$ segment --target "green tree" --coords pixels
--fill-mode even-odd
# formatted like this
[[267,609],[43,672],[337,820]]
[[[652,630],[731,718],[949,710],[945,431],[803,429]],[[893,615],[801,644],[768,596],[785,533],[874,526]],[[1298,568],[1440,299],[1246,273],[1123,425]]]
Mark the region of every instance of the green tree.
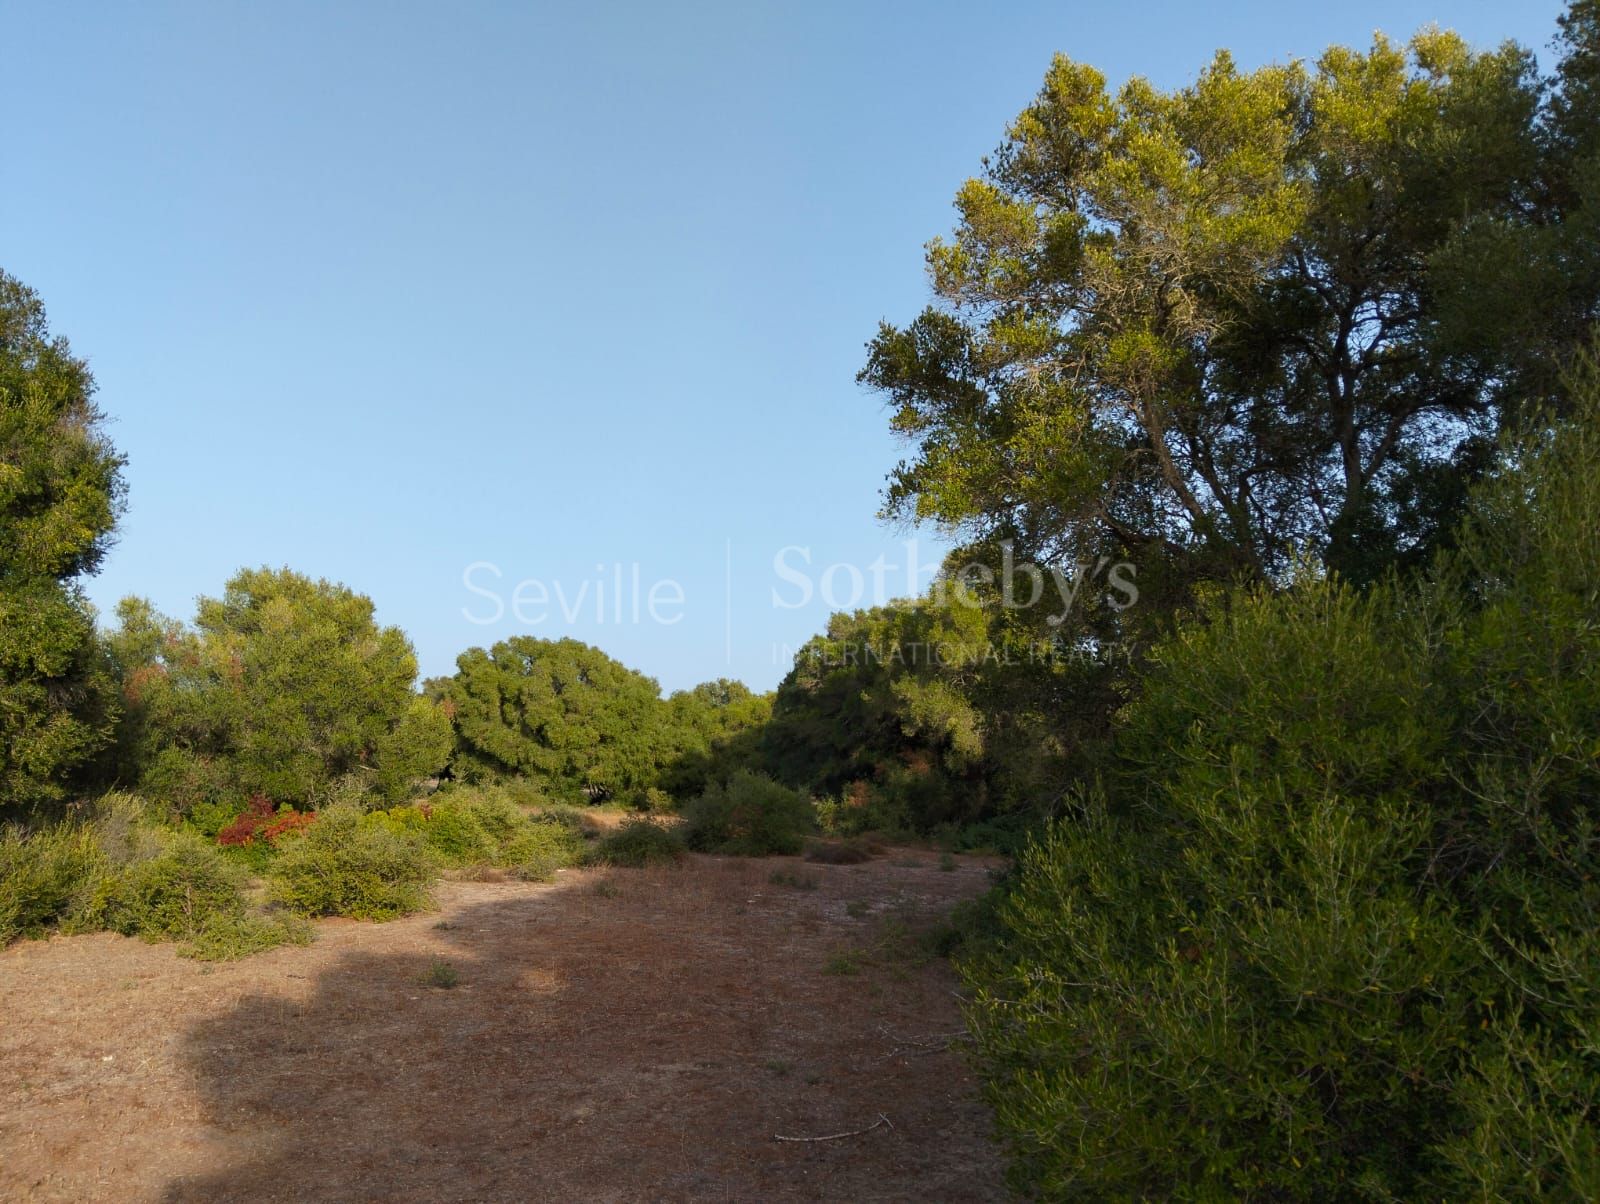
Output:
[[666,701],[666,718],[672,750],[660,776],[660,787],[681,802],[697,796],[715,781],[725,780],[735,769],[756,767],[760,733],[771,715],[773,695],[754,693],[741,682],[720,678],[685,691],[675,691]]
[[120,626],[108,639],[122,676],[127,712],[123,738],[126,772],[151,793],[184,809],[208,797],[261,795],[298,806],[313,806],[336,780],[353,774],[362,787],[399,798],[419,779],[442,769],[452,748],[448,715],[413,691],[417,668],[410,643],[398,628],[377,626],[371,600],[344,587],[284,570],[244,569],[228,582],[221,598],[201,598],[193,630],[160,616],[144,600],[129,598],[119,606]]
[[1008,610],[1002,603],[1003,584],[959,573],[957,566],[984,568],[962,554],[953,557],[926,596],[830,618],[826,631],[805,644],[777,691],[770,720],[761,735],[762,764],[783,782],[844,799],[840,820],[848,826],[889,826],[926,831],[941,824],[978,821],[1009,814],[1048,814],[1071,780],[1085,773],[1097,755],[1115,698],[1109,687],[1115,666],[1104,655],[1111,645],[1077,647],[1062,632],[1080,632],[1079,625],[1054,625],[1040,615],[1052,606]]
[[1503,398],[1513,413],[1563,404],[1562,379],[1588,345],[1591,327],[1600,316],[1600,163],[1600,5],[1593,0],[1574,0],[1561,18],[1554,48],[1560,57],[1546,88],[1547,103],[1538,128],[1540,158],[1534,183],[1515,215],[1478,214],[1463,223],[1457,235],[1434,256],[1430,269],[1439,286],[1442,326],[1458,352],[1499,366]]
[[115,687],[96,639],[93,618],[76,582],[99,567],[124,500],[123,460],[105,438],[92,375],[63,338],[51,336],[41,302],[28,287],[0,271],[0,805],[36,806],[62,798],[72,773],[108,742],[115,717]]
[[454,771],[464,777],[525,776],[568,798],[596,801],[611,798],[633,800],[652,785],[672,746],[656,681],[627,668],[594,647],[572,639],[547,640],[521,636],[463,653],[447,693],[460,743]]
[[1368,53],[1332,48],[1317,61],[1243,72],[1222,52],[1190,87],[1166,93],[1135,77],[1113,95],[1098,72],[1060,56],[986,168],[958,192],[956,236],[929,244],[928,267],[939,302],[906,327],[881,326],[860,379],[889,399],[894,429],[914,442],[914,454],[891,474],[885,509],[893,517],[934,520],[977,537],[1014,539],[1021,554],[1053,562],[1091,559],[1101,553],[1181,563],[1190,574],[1277,576],[1307,544],[1356,577],[1409,551],[1420,555],[1461,504],[1460,484],[1495,428],[1509,353],[1462,298],[1472,287],[1461,274],[1433,270],[1470,230],[1493,231],[1502,255],[1507,233],[1525,226],[1540,177],[1539,85],[1530,54],[1512,45],[1477,54],[1452,34],[1427,31],[1402,48],[1378,36]]

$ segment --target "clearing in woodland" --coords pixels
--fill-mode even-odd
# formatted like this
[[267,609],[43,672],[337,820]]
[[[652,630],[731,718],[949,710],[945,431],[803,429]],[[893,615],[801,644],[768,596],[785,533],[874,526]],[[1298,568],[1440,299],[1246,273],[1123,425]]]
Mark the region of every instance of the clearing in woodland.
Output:
[[703,857],[652,870],[567,870],[552,884],[443,882],[435,911],[384,924],[324,920],[315,942],[214,966],[180,959],[169,946],[104,934],[20,943],[0,953],[0,1197],[9,1200],[639,1200],[714,1199],[982,1200],[1002,1198],[1000,1158],[963,1054],[956,978],[929,939],[954,905],[988,887],[987,862],[898,849],[862,865]]

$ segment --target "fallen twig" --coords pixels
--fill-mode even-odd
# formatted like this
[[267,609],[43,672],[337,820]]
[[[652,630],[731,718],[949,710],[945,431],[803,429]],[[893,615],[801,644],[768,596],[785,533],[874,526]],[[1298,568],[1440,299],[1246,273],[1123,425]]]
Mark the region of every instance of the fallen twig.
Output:
[[883,1126],[894,1127],[885,1114],[880,1113],[878,1119],[870,1125],[860,1129],[821,1136],[789,1136],[774,1134],[774,1140],[782,1142],[800,1142],[805,1143],[830,1141],[862,1135]]
[[920,1038],[896,1036],[880,1025],[879,1031],[886,1039],[893,1043],[893,1048],[881,1057],[888,1058],[900,1056],[904,1054],[932,1054],[945,1051],[954,1043],[968,1036],[966,1029]]

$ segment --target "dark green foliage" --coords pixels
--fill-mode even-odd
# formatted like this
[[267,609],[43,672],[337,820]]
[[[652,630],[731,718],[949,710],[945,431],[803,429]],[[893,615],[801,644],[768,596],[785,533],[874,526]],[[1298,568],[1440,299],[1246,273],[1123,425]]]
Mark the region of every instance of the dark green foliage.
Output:
[[685,809],[685,836],[691,848],[703,851],[748,856],[800,853],[807,837],[815,830],[815,810],[807,796],[762,775],[743,770],[733,773],[725,784],[715,784]]
[[1069,627],[1049,624],[1046,609],[1028,614],[1005,610],[995,590],[969,588],[943,576],[925,598],[830,618],[827,632],[805,645],[778,690],[770,721],[762,735],[764,768],[782,781],[833,798],[823,805],[823,826],[845,835],[874,831],[922,834],[1008,815],[1048,813],[1075,774],[1083,774],[1097,754],[1115,701],[1110,641],[1076,656],[1065,645],[1061,631],[1083,629],[1075,619]]
[[338,915],[377,920],[388,919],[421,909],[429,902],[426,887],[432,873],[432,862],[419,838],[397,832],[374,816],[368,818],[352,807],[328,809],[302,834],[287,840],[273,868],[274,897],[293,911],[310,916]]
[[756,695],[740,682],[720,679],[672,694],[665,704],[671,749],[659,776],[659,792],[680,800],[696,797],[712,781],[724,779],[736,769],[760,767],[760,735],[772,712],[773,695]]
[[515,637],[486,650],[473,648],[459,658],[455,677],[428,682],[426,693],[441,700],[453,716],[460,746],[452,767],[456,776],[471,781],[519,782],[570,803],[620,802],[647,811],[665,811],[737,768],[756,764],[760,731],[770,711],[771,696],[755,695],[739,682],[720,679],[661,699],[657,684],[580,641]]
[[580,641],[515,637],[485,650],[477,647],[461,655],[447,694],[461,746],[454,766],[458,777],[492,779],[521,775],[567,801],[633,800],[653,784],[670,746],[657,684]]
[[1504,383],[1500,392],[1510,414],[1526,414],[1529,402],[1560,405],[1560,382],[1589,340],[1600,306],[1600,134],[1600,12],[1594,0],[1572,0],[1561,19],[1554,47],[1559,56],[1554,75],[1547,81],[1535,186],[1529,190],[1517,220],[1467,222],[1433,258],[1428,270],[1437,283],[1441,312],[1455,352],[1501,363]]
[[1024,855],[1014,887],[997,912],[1004,934],[967,967],[977,993],[970,1012],[1018,1186],[1048,1196],[1487,1198],[1540,1194],[1590,1199],[1600,1187],[1600,1152],[1591,1115],[1600,1087],[1596,1054],[1600,845],[1592,802],[1600,793],[1594,738],[1600,721],[1600,388],[1582,386],[1574,422],[1522,444],[1477,492],[1460,546],[1425,583],[1355,592],[1340,583],[1304,574],[1287,593],[1227,596],[1163,645],[1118,731],[1121,772]]
[[997,854],[1007,856],[1014,856],[1020,854],[1037,828],[1037,817],[1024,813],[1015,813],[1001,818],[937,831],[934,836],[942,846],[953,852]]
[[126,599],[119,607],[120,626],[109,639],[123,679],[127,715],[121,742],[125,774],[151,796],[181,812],[224,798],[257,794],[304,808],[323,805],[331,796],[367,793],[391,800],[403,797],[419,780],[442,769],[452,746],[448,717],[439,706],[412,693],[417,666],[409,643],[398,629],[377,627],[370,600],[343,587],[283,570],[258,569],[237,573],[220,599],[202,599],[193,631],[162,617],[139,599]]
[[392,728],[378,736],[372,750],[374,765],[373,788],[380,798],[392,801],[406,798],[416,790],[419,780],[436,775],[447,765],[455,745],[455,736],[448,710],[434,701],[414,696]]
[[601,840],[592,855],[592,860],[599,864],[637,868],[655,864],[671,863],[681,859],[685,852],[684,837],[674,828],[643,817],[628,821]]
[[1169,1194],[1191,1184],[1196,1194],[1320,1196],[1366,1189],[1410,1194],[1419,1151],[1405,1135],[1426,1132],[1442,1100],[1432,1084],[1440,1048],[1474,1021],[1458,978],[1468,957],[1446,907],[1415,888],[1427,862],[1428,819],[1413,797],[1431,778],[1438,740],[1409,711],[1422,692],[1416,663],[1395,653],[1378,604],[1326,583],[1306,581],[1291,598],[1247,598],[1167,647],[1128,723],[1130,794],[1141,802],[1125,816],[1087,805],[1025,856],[1015,892],[1002,908],[1004,968],[986,972],[973,1018],[993,1073],[990,1096],[1018,1154],[1017,1177],[1051,1194]]
[[873,855],[871,848],[857,841],[845,840],[841,841],[816,841],[808,844],[805,853],[806,860],[822,864],[849,865],[861,864],[872,859]]
[[29,288],[0,271],[0,807],[34,807],[62,799],[73,773],[108,743],[116,716],[114,681],[95,637],[92,617],[75,582],[98,567],[123,504],[122,461],[103,434],[103,417],[93,401],[95,386],[86,364],[73,355],[66,341],[49,333],[42,304]]

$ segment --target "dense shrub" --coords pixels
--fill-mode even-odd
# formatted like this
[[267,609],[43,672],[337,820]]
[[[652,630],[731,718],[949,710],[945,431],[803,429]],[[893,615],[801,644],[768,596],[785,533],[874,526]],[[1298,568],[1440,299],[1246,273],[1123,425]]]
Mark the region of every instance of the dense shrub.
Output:
[[27,833],[17,826],[0,833],[0,944],[20,935],[42,936],[51,926],[67,932],[113,931],[151,941],[179,940],[182,954],[211,960],[236,957],[290,941],[308,941],[309,930],[289,917],[263,913],[249,906],[245,876],[210,840],[193,831],[174,831],[152,825],[141,801],[130,796],[112,793],[87,807],[82,818],[38,826]]
[[216,912],[207,917],[179,950],[182,955],[205,961],[232,960],[287,944],[308,945],[314,936],[311,925],[301,917],[281,912]]
[[678,801],[697,797],[713,780],[720,780],[736,769],[759,767],[761,733],[771,714],[773,697],[769,694],[757,695],[740,682],[719,678],[685,691],[676,691],[664,702],[670,750],[658,778],[658,787],[646,810],[666,810]]
[[691,847],[704,851],[753,856],[799,853],[807,836],[815,830],[815,811],[808,797],[763,775],[743,770],[734,773],[725,784],[713,785],[685,809],[686,840]]
[[1102,742],[1114,701],[1116,631],[1074,626],[1070,634],[1101,654],[1054,655],[1068,633],[1038,611],[1007,610],[996,588],[968,584],[967,568],[984,569],[1003,582],[1008,552],[992,567],[993,548],[969,548],[952,557],[926,596],[830,618],[826,632],[805,644],[777,691],[769,722],[761,733],[759,768],[784,783],[823,797],[820,817],[826,829],[844,836],[872,831],[915,836],[1014,814],[1047,811],[1075,774],[1082,774]]
[[376,813],[368,819],[400,834],[417,837],[442,864],[456,868],[495,867],[510,870],[515,876],[532,881],[544,881],[561,868],[578,863],[586,847],[580,824],[564,813],[531,812],[513,801],[513,795],[501,786],[457,787],[440,792],[428,801]]
[[1038,817],[1019,813],[992,820],[961,826],[951,826],[936,830],[933,834],[940,845],[950,851],[968,853],[985,853],[1013,856],[1020,855],[1039,825]]
[[151,834],[154,855],[138,858],[101,880],[77,921],[77,926],[135,935],[151,941],[191,938],[215,918],[238,919],[246,910],[243,872],[223,857],[217,848],[193,833],[178,831]]
[[686,846],[683,837],[676,829],[645,818],[628,820],[610,834],[602,838],[590,857],[598,864],[637,868],[676,861],[684,856]]
[[508,845],[502,863],[516,877],[525,881],[540,882],[550,880],[558,870],[579,864],[587,854],[588,846],[582,835],[566,825],[554,821],[534,820],[516,841]]
[[349,807],[338,807],[322,812],[316,824],[285,841],[273,868],[273,895],[292,911],[311,916],[339,915],[368,919],[388,919],[423,908],[428,900],[426,887],[433,865],[419,838],[408,836]]
[[0,947],[21,936],[37,936],[72,913],[108,867],[108,861],[91,826],[82,823],[68,822],[30,830],[16,824],[0,828]]
[[475,802],[444,800],[436,803],[425,803],[402,811],[409,816],[421,816],[415,827],[425,845],[446,864],[457,867],[492,864],[497,860],[498,844],[482,820],[483,807]]
[[635,805],[639,811],[658,813],[662,813],[674,810],[676,805],[674,797],[666,791],[658,787],[652,786],[643,791],[635,801]]
[[1226,597],[1162,645],[1118,732],[1121,771],[1023,856],[1014,888],[997,909],[1002,935],[967,965],[976,992],[970,1012],[998,1121],[1012,1148],[1017,1187],[1050,1197],[1499,1198],[1521,1194],[1593,1199],[1600,1190],[1600,1147],[1592,1110],[1600,1092],[1600,956],[1592,935],[1600,912],[1600,833],[1592,807],[1600,789],[1594,739],[1600,718],[1600,406],[1587,400],[1577,420],[1508,453],[1498,478],[1480,489],[1458,551],[1421,586],[1389,585],[1364,593],[1306,574],[1288,591]]

